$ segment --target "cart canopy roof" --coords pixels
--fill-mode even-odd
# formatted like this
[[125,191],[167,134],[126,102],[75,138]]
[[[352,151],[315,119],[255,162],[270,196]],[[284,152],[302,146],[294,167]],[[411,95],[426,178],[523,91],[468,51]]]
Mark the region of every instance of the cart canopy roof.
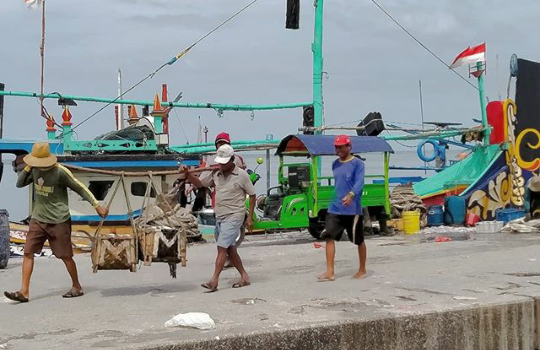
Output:
[[[275,154],[279,156],[288,154],[295,155],[308,155],[313,156],[336,155],[334,144],[335,135],[290,135],[282,139]],[[388,152],[393,153],[393,150],[386,140],[378,137],[370,136],[351,136],[352,152],[354,154],[377,152]]]

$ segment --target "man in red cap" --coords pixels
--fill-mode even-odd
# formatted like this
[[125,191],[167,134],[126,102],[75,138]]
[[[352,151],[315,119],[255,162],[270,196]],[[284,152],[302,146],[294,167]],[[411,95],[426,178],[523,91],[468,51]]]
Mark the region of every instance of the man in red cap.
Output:
[[[193,206],[193,211],[198,211],[202,209],[206,204],[206,199],[210,189],[204,188],[199,188],[195,193],[196,197]],[[216,137],[215,142],[216,152],[224,144],[231,145],[231,142],[229,134],[225,132],[220,132]],[[235,155],[234,162],[236,166],[244,170],[247,168],[242,157],[236,154]],[[211,174],[211,172],[205,172],[200,175],[201,179]],[[209,166],[216,165],[213,159],[206,165]],[[226,267],[232,267],[228,262]],[[192,191],[194,189],[189,189],[188,193]]]
[[335,182],[335,197],[328,209],[326,220],[325,229],[322,238],[326,240],[326,257],[327,267],[326,272],[317,277],[319,281],[334,281],[335,241],[339,241],[344,231],[346,230],[350,241],[357,246],[360,260],[359,270],[352,278],[359,279],[366,275],[366,267],[367,249],[364,241],[361,198],[364,185],[364,175],[365,169],[363,161],[351,154],[352,145],[350,136],[345,135],[340,135],[335,138],[334,144],[336,152],[339,158],[333,162],[332,166]]
[[[231,141],[230,136],[229,134],[225,132],[221,132],[216,136],[215,143],[216,150],[218,150],[221,146],[226,144],[231,145]],[[235,154],[235,165],[245,170],[246,166],[242,157],[241,157],[237,154]]]

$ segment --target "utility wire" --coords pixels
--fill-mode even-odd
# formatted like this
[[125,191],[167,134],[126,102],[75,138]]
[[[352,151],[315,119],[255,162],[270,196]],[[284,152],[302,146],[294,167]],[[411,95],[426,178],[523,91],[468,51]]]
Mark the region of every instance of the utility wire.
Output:
[[162,69],[168,65],[172,65],[183,56],[186,54],[195,46],[229,22],[240,14],[254,4],[260,0],[252,0],[252,1],[209,32],[189,46],[167,62],[163,64],[153,72],[149,74],[127,90],[110,102],[106,104],[88,117],[83,120],[71,129],[74,130],[95,116],[109,106],[113,104],[145,81],[152,78]]
[[441,63],[455,74],[464,81],[476,90],[478,90],[478,88],[465,78],[456,71],[450,68],[450,66],[438,56],[424,44],[402,25],[387,11],[375,0],[371,0],[379,9],[397,25],[414,40],[422,47],[427,51]]
[[[176,109],[175,108],[171,108],[173,109],[180,126],[181,130],[182,131],[184,136],[186,140],[186,143],[189,144],[189,140],[186,133],[182,123]],[[170,96],[167,92],[168,98],[170,101]]]

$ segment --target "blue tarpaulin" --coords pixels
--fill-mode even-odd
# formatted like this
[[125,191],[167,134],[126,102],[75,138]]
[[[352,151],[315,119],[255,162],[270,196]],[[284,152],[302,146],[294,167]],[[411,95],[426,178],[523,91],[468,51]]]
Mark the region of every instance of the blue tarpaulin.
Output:
[[[334,143],[335,135],[289,135],[282,140],[277,149],[276,155],[280,155],[284,152],[306,152],[313,156],[334,155],[336,154]],[[352,152],[354,154],[377,152],[388,152],[393,153],[393,150],[386,140],[381,138],[372,136],[351,136]]]

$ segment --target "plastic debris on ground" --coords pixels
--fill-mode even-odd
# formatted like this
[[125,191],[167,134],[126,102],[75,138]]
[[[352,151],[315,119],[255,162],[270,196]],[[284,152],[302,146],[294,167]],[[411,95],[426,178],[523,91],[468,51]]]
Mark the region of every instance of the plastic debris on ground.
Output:
[[476,223],[475,228],[477,233],[500,233],[502,229],[504,226],[504,222],[502,221],[482,221],[484,222],[480,222]]
[[419,235],[422,242],[441,242],[460,241],[464,241],[472,239],[476,231],[475,228],[466,227],[440,226],[436,226],[432,227],[428,227],[421,230],[417,235]]
[[[10,245],[10,256],[13,257],[23,257],[24,255],[24,245],[17,245],[14,244]],[[47,257],[52,256],[52,252],[51,249],[45,248],[43,248],[41,252],[34,255],[36,257]]]
[[189,313],[179,314],[174,317],[166,322],[164,327],[181,327],[194,328],[202,330],[208,330],[215,329],[215,322],[207,313],[191,312]]
[[454,296],[453,298],[454,300],[465,301],[470,301],[477,300],[479,299],[475,297],[463,296]]
[[435,226],[433,227],[429,227],[425,228],[420,231],[421,234],[427,234],[446,235],[446,236],[454,234],[473,233],[475,232],[475,228],[468,227],[464,227],[458,226],[460,227],[446,226]]
[[540,233],[540,219],[531,220],[529,221],[525,221],[525,218],[520,218],[509,222],[500,232],[507,233]]

